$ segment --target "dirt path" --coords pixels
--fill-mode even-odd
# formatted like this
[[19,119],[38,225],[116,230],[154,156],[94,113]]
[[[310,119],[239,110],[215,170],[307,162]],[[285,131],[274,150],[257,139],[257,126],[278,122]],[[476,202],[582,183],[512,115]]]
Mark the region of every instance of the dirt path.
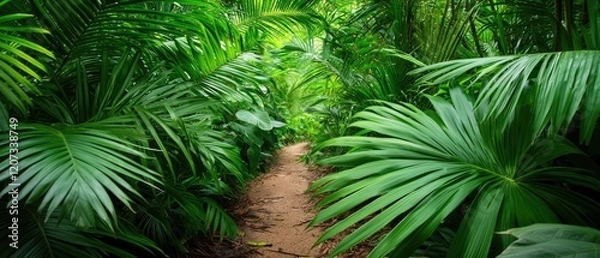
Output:
[[305,193],[309,183],[316,177],[297,159],[308,150],[307,142],[284,147],[279,154],[275,163],[271,166],[271,170],[249,183],[247,192],[242,207],[238,207],[234,213],[238,215],[240,219],[239,224],[242,231],[242,239],[244,243],[261,242],[266,243],[270,246],[255,247],[255,251],[251,253],[249,257],[270,257],[274,258],[305,257],[319,257],[319,247],[311,248],[321,233],[319,228],[306,229],[306,225],[315,216],[311,210],[312,206],[309,202],[309,195]]

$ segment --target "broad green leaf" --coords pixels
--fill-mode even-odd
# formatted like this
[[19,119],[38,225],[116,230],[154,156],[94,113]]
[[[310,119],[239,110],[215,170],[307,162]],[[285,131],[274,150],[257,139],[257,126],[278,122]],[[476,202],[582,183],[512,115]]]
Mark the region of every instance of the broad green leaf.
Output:
[[357,223],[365,223],[339,243],[332,256],[351,248],[381,230],[395,219],[401,220],[376,246],[369,257],[407,257],[434,233],[439,225],[463,203],[466,213],[452,242],[449,255],[483,257],[487,256],[492,245],[494,231],[531,223],[556,222],[561,218],[582,223],[592,223],[585,209],[598,210],[600,206],[595,200],[585,205],[580,194],[546,182],[558,182],[592,188],[597,180],[579,168],[554,167],[548,161],[564,155],[582,153],[562,137],[542,138],[533,130],[529,110],[525,108],[516,110],[514,118],[504,131],[497,130],[481,112],[457,87],[450,90],[451,103],[438,97],[429,97],[438,118],[434,118],[410,104],[383,103],[370,107],[356,115],[357,121],[352,125],[365,130],[358,135],[332,139],[317,148],[336,146],[350,147],[349,153],[322,159],[319,164],[336,166],[343,170],[328,175],[314,182],[309,189],[315,193],[325,195],[318,205],[324,208],[309,225],[315,225],[350,212],[347,216],[326,230],[318,242],[324,241]]
[[534,224],[526,227],[516,228],[500,232],[498,234],[508,234],[518,238],[497,257],[503,258],[514,257],[577,257],[581,258],[594,257],[600,257],[600,231],[592,228],[579,226],[560,224]]
[[247,110],[240,110],[236,113],[236,117],[240,120],[253,125],[258,126],[261,130],[265,131],[269,131],[274,128],[278,128],[284,126],[285,124],[279,121],[273,120],[271,118],[267,112],[260,110],[249,111]]

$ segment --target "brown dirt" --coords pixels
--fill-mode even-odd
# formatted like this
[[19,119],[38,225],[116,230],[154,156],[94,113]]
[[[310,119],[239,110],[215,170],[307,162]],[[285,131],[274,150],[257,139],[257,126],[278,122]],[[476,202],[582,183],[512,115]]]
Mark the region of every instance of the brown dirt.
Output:
[[315,214],[312,209],[313,205],[309,200],[310,195],[305,192],[310,183],[315,179],[316,174],[310,173],[306,166],[298,161],[299,157],[308,150],[308,143],[300,143],[283,148],[277,157],[276,161],[272,166],[270,172],[266,173],[249,183],[248,190],[241,203],[234,212],[240,220],[241,240],[248,246],[252,246],[252,242],[263,242],[269,246],[252,247],[253,251],[249,253],[248,257],[274,258],[299,257],[321,257],[321,246],[311,248],[322,232],[321,228],[305,228]]
[[[187,257],[192,258],[281,258],[324,258],[342,239],[360,225],[355,225],[349,229],[316,247],[311,248],[321,234],[324,228],[330,227],[342,218],[333,219],[314,228],[306,229],[307,225],[315,215],[313,208],[315,203],[310,201],[310,194],[305,192],[311,182],[329,173],[328,168],[318,167],[308,168],[297,159],[309,149],[308,143],[298,143],[284,148],[280,151],[271,167],[270,171],[258,177],[248,184],[246,193],[233,208],[232,214],[236,219],[240,229],[240,233],[236,239],[230,240],[216,238],[193,241],[194,245]],[[338,258],[365,258],[373,247],[372,241],[366,241],[335,257]],[[262,242],[269,245],[259,247],[250,245],[247,242]]]

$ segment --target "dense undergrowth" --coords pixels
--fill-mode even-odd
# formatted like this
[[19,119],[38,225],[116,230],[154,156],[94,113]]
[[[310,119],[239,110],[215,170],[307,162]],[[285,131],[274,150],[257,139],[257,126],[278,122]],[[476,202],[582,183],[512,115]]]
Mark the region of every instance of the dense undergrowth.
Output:
[[[600,184],[600,128],[598,120],[600,109],[600,5],[594,0],[563,1],[559,0],[508,1],[482,0],[293,1],[131,0],[127,1],[39,0],[0,0],[0,131],[9,137],[0,138],[0,177],[2,202],[10,204],[0,216],[0,225],[18,224],[18,250],[8,245],[15,240],[5,238],[0,251],[1,257],[175,257],[185,255],[189,240],[200,237],[235,237],[238,228],[224,207],[236,200],[248,180],[262,172],[272,153],[283,144],[308,140],[315,146],[306,161],[335,167],[337,171],[312,184],[311,191],[322,196],[321,211],[311,225],[339,218],[320,238],[319,243],[358,225],[333,251],[333,256],[377,235],[378,241],[371,257],[408,257],[415,253],[426,256],[487,257],[499,254],[517,237],[537,236],[530,228],[505,231],[538,223],[577,224],[588,228],[544,226],[540,230],[596,233],[600,206],[596,197]],[[564,246],[565,239],[545,239],[559,242],[556,247]],[[13,214],[11,204],[18,202],[18,214]],[[18,188],[18,198],[13,198],[15,184]]]
[[[596,218],[600,213],[598,199],[594,197],[600,189],[599,111],[600,69],[593,64],[599,62],[600,6],[593,1],[371,1],[359,2],[348,10],[334,5],[326,18],[329,22],[322,56],[343,85],[339,100],[329,109],[346,110],[351,119],[337,119],[342,129],[336,138],[316,142],[312,159],[323,165],[334,166],[338,171],[315,182],[310,189],[324,198],[316,205],[323,209],[310,225],[316,225],[337,217],[337,222],[326,230],[317,243],[323,242],[357,225],[329,255],[334,256],[374,236],[380,239],[370,257],[408,257],[414,254],[436,257],[486,257],[498,255],[515,239],[508,234],[495,234],[509,229],[539,223],[566,223],[598,228]],[[525,240],[516,244],[523,252],[512,253],[513,257],[526,254],[553,255],[559,253],[584,253],[590,257],[597,255],[598,242],[590,239],[579,248],[572,248],[570,240],[583,240],[584,230],[571,239],[545,239],[542,244]],[[563,236],[570,230],[566,228],[546,230]]]
[[[1,213],[1,225],[9,225],[18,217],[18,249],[9,247],[4,237],[0,257],[126,257],[175,256],[186,253],[186,241],[198,236],[236,237],[237,226],[224,207],[235,200],[244,188],[245,182],[264,170],[264,164],[281,144],[275,129],[284,126],[282,113],[270,91],[276,87],[268,72],[270,66],[263,57],[273,37],[311,26],[311,1],[277,1],[221,3],[213,1],[0,1],[0,10],[2,101],[0,105],[0,128],[3,132],[14,131],[14,141],[3,136],[1,152],[14,156],[3,155],[0,179],[3,183],[2,199],[4,203],[18,201],[18,214]],[[10,183],[18,183],[18,200],[9,200]]]

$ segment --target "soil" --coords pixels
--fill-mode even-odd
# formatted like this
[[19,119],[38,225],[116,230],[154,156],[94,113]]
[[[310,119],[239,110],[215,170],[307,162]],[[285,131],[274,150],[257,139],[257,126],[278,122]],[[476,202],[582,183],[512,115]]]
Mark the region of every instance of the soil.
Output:
[[[346,235],[358,226],[353,227],[346,232],[336,236],[320,245],[312,247],[322,233],[323,229],[333,225],[338,219],[334,219],[316,227],[306,228],[317,212],[314,208],[316,200],[311,201],[311,195],[306,191],[310,183],[328,173],[326,169],[309,167],[297,160],[310,149],[307,143],[298,143],[284,148],[278,153],[268,172],[249,182],[246,193],[235,206],[231,213],[236,219],[240,230],[236,240],[218,239],[219,238],[197,240],[187,258],[203,257],[236,258],[324,258],[336,245]],[[365,258],[373,247],[367,242],[358,245],[336,258]]]
[[249,184],[247,192],[241,205],[234,212],[240,219],[241,241],[254,250],[246,257],[282,258],[287,257],[321,257],[321,246],[312,247],[322,232],[321,228],[307,228],[308,224],[316,214],[312,209],[313,205],[309,200],[310,195],[305,192],[309,185],[318,175],[309,171],[305,165],[298,161],[298,158],[308,150],[308,143],[300,143],[282,148],[269,172],[260,176]]

